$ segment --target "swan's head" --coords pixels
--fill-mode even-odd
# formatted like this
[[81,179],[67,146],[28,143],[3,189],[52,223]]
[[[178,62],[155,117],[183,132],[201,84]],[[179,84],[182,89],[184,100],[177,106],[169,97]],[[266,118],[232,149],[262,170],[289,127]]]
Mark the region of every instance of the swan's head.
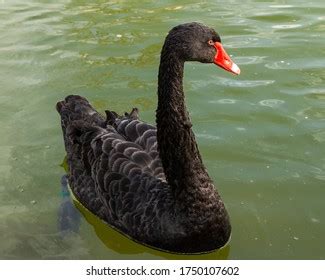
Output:
[[179,25],[170,30],[169,34],[167,35],[163,49],[166,51],[174,53],[181,59],[185,61],[198,61],[204,63],[213,63],[226,70],[235,74],[240,74],[240,69],[230,58],[222,46],[220,37],[215,30],[199,23],[194,22]]

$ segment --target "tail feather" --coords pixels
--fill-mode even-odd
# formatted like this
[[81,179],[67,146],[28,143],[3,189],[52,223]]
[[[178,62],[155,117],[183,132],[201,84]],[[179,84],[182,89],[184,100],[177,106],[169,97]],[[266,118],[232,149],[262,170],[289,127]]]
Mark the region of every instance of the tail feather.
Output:
[[109,125],[113,125],[115,123],[116,119],[120,117],[117,113],[113,111],[105,110],[106,118],[106,124]]
[[89,130],[94,132],[94,128],[100,130],[106,126],[106,122],[105,118],[96,111],[89,103],[86,99],[80,96],[76,95],[68,95],[64,100],[57,103],[56,108],[61,117],[61,123],[65,145],[67,152],[76,141],[78,142],[79,138],[85,131]]
[[105,123],[105,119],[92,107],[86,99],[80,96],[76,95],[70,95],[65,98],[65,100],[61,101],[56,104],[56,108],[61,116],[62,120],[62,126],[68,127],[69,123],[73,121],[82,120],[90,124],[99,126],[104,128]]

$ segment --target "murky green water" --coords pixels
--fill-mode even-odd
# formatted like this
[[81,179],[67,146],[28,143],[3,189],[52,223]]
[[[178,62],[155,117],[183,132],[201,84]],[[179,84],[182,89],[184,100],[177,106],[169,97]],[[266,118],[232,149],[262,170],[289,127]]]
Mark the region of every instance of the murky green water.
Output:
[[188,63],[185,72],[185,85],[188,105],[203,158],[222,195],[231,215],[233,230],[231,244],[222,252],[204,258],[251,259],[325,259],[325,155],[325,4],[324,0],[310,1],[222,1],[210,0],[199,3],[195,1],[90,1],[28,1],[0,0],[0,154],[0,259],[46,259],[69,258],[120,259],[124,258],[139,259],[174,258],[175,256],[137,246],[88,217],[89,224],[83,216],[75,233],[64,234],[58,225],[62,206],[66,198],[62,197],[60,183],[64,170],[59,165],[65,157],[59,119],[54,107],[56,102],[68,94],[75,93],[85,96],[102,112],[106,107],[121,112],[136,106],[140,109],[142,119],[153,122],[156,103],[156,86],[160,47],[168,30],[179,23],[197,20],[214,27],[221,34],[225,48],[241,68],[242,75],[235,77],[211,65]]

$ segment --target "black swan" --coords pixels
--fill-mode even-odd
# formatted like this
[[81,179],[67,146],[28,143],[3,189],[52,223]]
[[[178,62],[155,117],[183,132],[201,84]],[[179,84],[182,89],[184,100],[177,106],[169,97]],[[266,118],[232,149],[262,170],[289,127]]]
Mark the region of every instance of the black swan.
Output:
[[131,112],[121,116],[112,111],[106,111],[106,118],[99,114],[85,98],[75,95],[70,95],[63,101],[58,102],[56,108],[60,115],[69,169],[69,181],[71,189],[76,198],[89,210],[111,226],[135,241],[162,250],[179,253],[195,253],[212,251],[225,245],[230,238],[231,228],[227,211],[204,166],[199,152],[185,103],[182,82],[185,61],[198,61],[204,63],[213,63],[235,74],[239,74],[240,70],[223,49],[219,35],[213,29],[198,23],[186,23],[174,27],[167,36],[161,52],[161,56],[158,79],[158,106],[156,112],[156,127],[141,121],[138,117],[138,111],[135,107]]

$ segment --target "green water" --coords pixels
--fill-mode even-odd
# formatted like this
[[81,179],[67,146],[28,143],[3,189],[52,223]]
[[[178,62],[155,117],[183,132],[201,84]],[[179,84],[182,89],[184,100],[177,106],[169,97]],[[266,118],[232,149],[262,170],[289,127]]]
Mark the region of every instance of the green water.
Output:
[[[241,69],[242,74],[236,77],[212,65],[190,63],[186,65],[184,84],[194,129],[205,164],[219,189],[230,213],[233,229],[232,240],[220,258],[239,259],[325,259],[325,84],[325,4],[324,0],[310,1],[223,1],[209,0],[200,2],[194,1],[90,1],[28,1],[0,0],[0,186],[0,259],[7,259],[121,259],[125,258],[140,259],[175,258],[144,248],[137,248],[130,242],[82,217],[79,232],[63,236],[58,227],[58,214],[62,200],[60,179],[64,171],[60,165],[65,156],[59,118],[54,108],[57,101],[72,93],[86,96],[100,112],[107,108],[120,112],[128,111],[133,107],[139,107],[141,119],[154,123],[155,116],[157,72],[160,49],[167,31],[176,24],[197,20],[214,27],[221,35],[225,48]],[[218,258],[217,254],[204,257]]]

